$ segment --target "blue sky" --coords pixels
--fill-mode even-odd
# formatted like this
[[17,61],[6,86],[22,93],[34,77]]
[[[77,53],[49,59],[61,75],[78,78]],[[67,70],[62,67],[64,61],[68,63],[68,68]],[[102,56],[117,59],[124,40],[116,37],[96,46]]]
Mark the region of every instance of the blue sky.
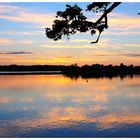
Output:
[[[50,27],[55,17],[57,11],[64,10],[67,3],[61,2],[53,3],[45,2],[47,3],[41,3],[37,2],[31,3],[23,3],[25,2],[18,3],[14,2],[12,3],[0,3],[0,24],[1,22],[0,31],[0,65],[9,64],[59,64],[63,64],[67,65],[77,63],[80,65],[97,63],[104,64],[118,64],[123,63],[128,65],[130,64],[139,65],[140,63],[140,24],[140,15],[138,15],[140,7],[140,3],[123,3],[114,10],[109,16],[109,28],[103,32],[103,33],[98,44],[91,45],[90,42],[95,40],[97,36],[92,36],[88,33],[84,34],[79,33],[71,37],[69,41],[65,39],[65,38],[59,41],[55,41],[45,38],[45,27]],[[95,20],[96,16],[91,12],[85,12],[85,13],[91,21]],[[81,8],[86,9],[86,5],[89,3],[77,3]],[[72,5],[76,3],[68,3]]]

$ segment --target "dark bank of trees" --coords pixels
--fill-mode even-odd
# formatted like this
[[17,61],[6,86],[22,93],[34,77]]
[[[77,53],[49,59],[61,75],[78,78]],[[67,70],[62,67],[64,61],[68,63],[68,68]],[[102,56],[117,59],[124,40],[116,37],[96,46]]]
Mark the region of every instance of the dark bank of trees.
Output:
[[85,78],[90,78],[95,77],[93,78],[107,77],[111,78],[115,76],[116,78],[116,76],[120,76],[122,78],[128,75],[131,76],[135,75],[139,75],[140,73],[140,66],[135,66],[131,65],[127,66],[122,63],[118,66],[119,65],[114,66],[110,65],[106,65],[106,66],[98,64],[89,65],[85,65],[81,67],[77,66],[76,64],[66,67],[63,72],[64,74],[65,75],[72,78],[76,78],[80,77]]
[[[39,65],[23,66],[14,65],[4,66],[0,66],[0,73],[3,74],[3,72],[6,72],[7,74],[11,72],[15,72],[15,74],[19,72],[22,74],[22,72],[28,72],[28,74],[40,74],[40,72],[43,74],[47,74],[47,72],[52,72],[51,74],[58,72],[68,77],[72,78],[76,78],[80,77],[85,78],[89,78],[93,77],[98,78],[103,77],[107,77],[111,78],[115,76],[119,76],[122,78],[126,76],[127,75],[131,75],[129,76],[135,75],[139,75],[140,73],[140,66],[135,66],[131,65],[127,66],[121,63],[118,67],[118,65],[113,66],[111,65],[106,65],[106,66],[98,64],[89,65],[79,66],[77,64],[69,65],[71,66],[57,65]],[[32,73],[33,72],[35,73]]]
[[40,71],[64,71],[62,70],[66,67],[65,66],[59,65],[11,65],[7,66],[9,65],[3,65],[5,66],[0,66],[0,71],[4,71],[2,72],[7,71],[37,71],[35,72]]

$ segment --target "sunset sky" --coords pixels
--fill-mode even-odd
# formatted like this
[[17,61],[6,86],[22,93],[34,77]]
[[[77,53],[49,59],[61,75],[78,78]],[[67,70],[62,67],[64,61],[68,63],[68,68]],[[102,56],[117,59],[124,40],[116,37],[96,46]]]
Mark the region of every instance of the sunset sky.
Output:
[[[69,65],[75,63],[79,65],[100,63],[98,64],[114,64],[112,65],[123,63],[127,65],[131,64],[136,65],[140,65],[140,15],[137,14],[140,13],[140,3],[123,3],[119,6],[111,13],[109,15],[109,28],[103,32],[103,33],[98,44],[90,44],[90,42],[96,40],[97,36],[92,36],[87,33],[81,34],[79,33],[73,36],[68,40],[64,38],[58,41],[54,41],[46,38],[45,33],[45,27],[50,27],[55,17],[57,11],[64,10],[67,3],[63,2],[51,3],[48,2],[44,3],[34,2],[36,3],[2,3],[1,1],[0,6],[0,65],[19,64],[17,65],[44,64],[60,64]],[[84,12],[90,21],[95,21],[98,15],[96,16],[91,12]],[[81,7],[85,10],[88,3],[77,3]],[[74,3],[68,3],[73,5]]]

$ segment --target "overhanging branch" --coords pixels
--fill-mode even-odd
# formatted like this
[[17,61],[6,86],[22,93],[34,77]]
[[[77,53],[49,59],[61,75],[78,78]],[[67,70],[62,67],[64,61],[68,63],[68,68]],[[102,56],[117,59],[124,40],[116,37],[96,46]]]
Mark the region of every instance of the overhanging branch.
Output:
[[[114,3],[106,10],[105,11],[102,15],[94,24],[95,28],[103,19],[104,17],[105,19],[105,27],[103,28],[107,28],[108,26],[107,19],[108,21],[107,16],[108,12],[109,13],[115,8],[122,3],[120,2],[116,2]],[[98,43],[100,36],[103,30],[98,32],[100,33],[99,34],[96,41],[91,42],[91,44],[96,43]]]
[[103,18],[105,18],[107,15],[109,13],[115,8],[122,3],[120,2],[116,2],[112,4],[103,14],[95,23],[95,26],[101,22]]

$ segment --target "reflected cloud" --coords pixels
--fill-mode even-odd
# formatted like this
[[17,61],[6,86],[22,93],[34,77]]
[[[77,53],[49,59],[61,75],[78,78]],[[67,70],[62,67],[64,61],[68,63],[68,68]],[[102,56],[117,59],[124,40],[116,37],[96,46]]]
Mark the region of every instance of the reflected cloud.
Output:
[[0,120],[1,126],[5,126],[1,130],[0,135],[9,135],[13,128],[18,127],[18,134],[23,134],[32,131],[37,130],[48,129],[52,130],[58,128],[58,129],[67,128],[65,129],[71,128],[72,129],[75,125],[79,128],[81,124],[89,125],[95,125],[95,129],[98,131],[116,128],[125,127],[125,125],[130,125],[139,124],[140,120],[139,99],[140,101],[139,87],[134,85],[138,85],[139,81],[140,81],[139,77],[131,78],[127,77],[123,80],[120,80],[120,78],[114,78],[111,80],[105,78],[103,79],[88,79],[88,82],[80,78],[75,81],[61,75],[55,75],[49,76],[45,75],[34,75],[20,76],[0,76],[0,103],[4,108],[5,112],[11,112],[16,114],[19,109],[21,113],[26,110],[34,113],[28,115],[32,117],[18,117],[14,120],[10,120],[5,123],[4,121]]
[[[120,111],[119,114],[112,113],[108,113],[104,115],[100,115],[98,116],[94,115],[97,112],[102,111],[107,109],[108,111],[108,108],[103,107],[95,106],[94,108],[94,106],[89,108],[79,107],[66,107],[62,108],[58,107],[54,108],[53,109],[49,111],[39,115],[39,118],[36,118],[29,120],[24,119],[18,120],[11,122],[11,124],[15,124],[21,127],[22,128],[26,128],[30,129],[37,128],[45,128],[49,129],[60,128],[66,128],[71,127],[75,125],[80,125],[80,123],[87,123],[87,124],[91,123],[96,124],[97,128],[100,129],[104,130],[107,129],[115,128],[119,127],[119,125],[134,124],[139,123],[140,121],[140,114],[139,114],[128,112],[125,115],[124,113]],[[88,114],[88,112],[93,113],[93,115],[90,114]]]
[[13,100],[7,97],[0,97],[0,104],[6,103],[10,103],[14,101]]
[[131,114],[131,112],[128,112],[130,113],[125,115],[117,114],[109,114],[105,116],[98,118],[99,123],[98,126],[99,128],[104,129],[108,129],[117,127],[121,124],[125,125],[128,124],[135,124],[140,122],[140,114]]
[[24,97],[20,99],[16,98],[8,97],[0,97],[0,104],[9,104],[17,102],[26,103],[32,102],[34,100],[31,98]]

